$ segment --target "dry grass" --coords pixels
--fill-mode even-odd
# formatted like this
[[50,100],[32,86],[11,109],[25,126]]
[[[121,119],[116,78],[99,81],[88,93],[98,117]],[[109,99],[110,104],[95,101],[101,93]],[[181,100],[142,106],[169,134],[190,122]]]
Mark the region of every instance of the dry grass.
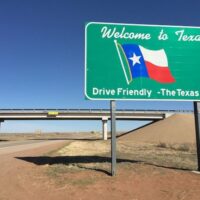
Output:
[[[132,165],[136,163],[142,163],[159,167],[170,168],[174,169],[187,170],[196,170],[197,166],[197,162],[196,158],[195,147],[193,144],[170,144],[162,143],[156,144],[138,143],[134,143],[131,141],[118,141],[117,146],[117,157],[118,167],[124,167],[132,169]],[[64,164],[55,164],[48,167],[48,174],[52,177],[59,177],[67,173],[67,174],[83,170],[93,170],[103,172],[107,174],[110,172],[110,141],[73,141],[63,148],[53,153],[51,156],[61,156],[65,160]]]
[[0,142],[3,141],[11,141],[28,140],[50,140],[69,139],[69,140],[74,139],[80,139],[85,138],[92,139],[92,138],[96,139],[101,138],[101,134],[97,132],[93,132],[73,133],[68,132],[64,133],[55,132],[49,133],[40,132],[40,134],[38,130],[34,133],[0,133]]
[[160,143],[156,144],[156,147],[170,149],[178,151],[182,151],[194,153],[196,150],[195,144],[187,143],[180,144],[172,143],[158,142]]

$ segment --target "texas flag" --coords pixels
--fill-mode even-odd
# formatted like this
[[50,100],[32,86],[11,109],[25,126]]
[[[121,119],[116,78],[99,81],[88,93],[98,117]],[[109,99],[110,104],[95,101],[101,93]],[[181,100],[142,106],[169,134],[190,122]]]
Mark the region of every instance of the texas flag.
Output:
[[134,44],[120,44],[115,41],[115,42],[121,62],[125,75],[128,85],[134,78],[143,77],[149,78],[161,83],[171,83],[175,82],[175,80],[170,71],[166,54],[164,49],[158,50],[151,50],[147,49],[142,46]]

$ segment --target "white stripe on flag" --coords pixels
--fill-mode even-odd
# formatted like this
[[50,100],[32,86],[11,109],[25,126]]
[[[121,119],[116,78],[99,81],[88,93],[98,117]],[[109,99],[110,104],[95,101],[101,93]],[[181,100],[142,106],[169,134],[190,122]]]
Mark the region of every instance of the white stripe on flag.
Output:
[[141,51],[145,61],[147,61],[157,66],[164,67],[168,67],[168,62],[166,54],[164,50],[165,49],[157,50],[150,50],[143,47],[139,45],[139,47]]

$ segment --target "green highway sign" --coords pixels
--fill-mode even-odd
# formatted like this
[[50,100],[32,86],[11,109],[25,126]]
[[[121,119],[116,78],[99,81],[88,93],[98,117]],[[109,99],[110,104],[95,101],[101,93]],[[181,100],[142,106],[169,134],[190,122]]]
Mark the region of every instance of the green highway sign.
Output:
[[105,23],[100,23],[92,22],[85,25],[85,95],[87,99],[112,100],[116,99],[127,100],[182,100],[195,101],[200,100],[200,28],[196,27],[175,26],[145,25]]

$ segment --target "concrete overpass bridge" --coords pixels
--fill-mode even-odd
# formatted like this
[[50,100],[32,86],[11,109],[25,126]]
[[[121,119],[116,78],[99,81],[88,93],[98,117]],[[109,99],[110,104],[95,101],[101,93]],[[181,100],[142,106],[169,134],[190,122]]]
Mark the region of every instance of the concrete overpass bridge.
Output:
[[[102,127],[103,139],[106,140],[107,138],[107,129],[108,131],[107,124],[108,120],[110,120],[110,110],[108,109],[0,109],[0,122],[4,122],[6,120],[101,120],[102,122]],[[161,120],[170,116],[177,112],[178,111],[172,110],[136,110],[118,109],[120,110],[116,110],[116,120],[141,120],[156,121]]]

